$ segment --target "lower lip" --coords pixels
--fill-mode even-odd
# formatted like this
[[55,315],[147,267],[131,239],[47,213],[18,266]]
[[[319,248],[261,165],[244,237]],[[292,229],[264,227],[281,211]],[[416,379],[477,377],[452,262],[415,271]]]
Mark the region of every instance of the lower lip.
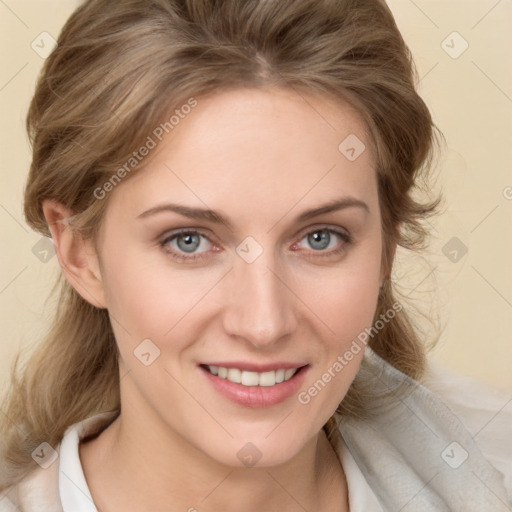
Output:
[[296,393],[302,385],[309,366],[302,367],[291,379],[271,386],[245,386],[214,375],[200,365],[199,368],[215,389],[225,397],[234,402],[240,405],[253,408],[260,408],[272,406],[282,402]]

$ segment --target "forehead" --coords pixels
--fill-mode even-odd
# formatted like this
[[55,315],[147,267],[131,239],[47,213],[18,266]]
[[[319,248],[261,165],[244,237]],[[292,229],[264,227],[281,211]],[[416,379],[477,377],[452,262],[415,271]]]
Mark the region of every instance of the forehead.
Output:
[[203,156],[202,150],[211,151],[215,146],[215,156],[222,157],[228,152],[240,156],[246,154],[251,156],[258,155],[258,159],[265,160],[265,151],[280,154],[285,152],[288,160],[300,159],[304,156],[313,156],[321,152],[336,161],[340,153],[339,143],[351,135],[356,135],[362,140],[367,139],[366,127],[359,113],[348,103],[315,93],[291,89],[254,89],[248,88],[225,91],[197,99],[199,104],[168,137],[169,149],[179,153],[181,149],[193,149],[197,156]]
[[158,143],[150,162],[146,167],[136,172],[114,192],[113,202],[123,201],[125,208],[141,208],[154,206],[158,202],[179,199],[189,205],[219,209],[238,208],[237,216],[249,211],[275,210],[288,209],[302,198],[308,197],[308,205],[343,195],[358,196],[371,203],[376,190],[374,168],[366,127],[357,111],[346,103],[325,96],[288,89],[236,89],[197,98],[197,106],[188,114]]

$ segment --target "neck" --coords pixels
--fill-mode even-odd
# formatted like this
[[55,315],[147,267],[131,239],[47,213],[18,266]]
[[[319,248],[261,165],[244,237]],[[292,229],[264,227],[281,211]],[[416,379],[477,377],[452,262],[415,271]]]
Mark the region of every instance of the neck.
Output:
[[298,511],[311,510],[348,511],[346,482],[342,467],[323,429],[291,459],[281,465],[269,467],[233,467],[220,464],[190,444],[176,432],[171,432],[163,425],[153,425],[150,430],[139,422],[141,415],[124,408],[122,414],[97,437],[80,445],[80,456],[86,479],[97,508],[103,512],[153,510],[184,510],[192,512],[199,510],[222,510],[226,512],[239,511],[242,502],[246,511]]

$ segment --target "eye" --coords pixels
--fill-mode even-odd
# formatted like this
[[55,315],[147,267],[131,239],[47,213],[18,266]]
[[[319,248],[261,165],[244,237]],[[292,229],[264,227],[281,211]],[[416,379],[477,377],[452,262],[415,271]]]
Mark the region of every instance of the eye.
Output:
[[[313,257],[331,257],[340,254],[346,250],[346,245],[352,242],[351,236],[349,234],[342,231],[326,227],[322,227],[309,232],[293,247],[304,247],[300,244],[304,242],[314,251],[321,254],[312,254]],[[326,249],[335,249],[328,251]]]
[[[183,229],[168,236],[159,244],[170,256],[177,260],[184,262],[192,262],[208,258],[211,251],[216,252],[218,249],[212,243],[206,235],[194,229]],[[351,236],[345,232],[327,227],[321,227],[308,232],[301,238],[299,242],[293,245],[293,251],[297,248],[302,248],[303,241],[309,245],[312,250],[308,251],[311,257],[322,257],[324,258],[333,257],[342,253],[348,250],[346,246],[352,242]]]
[[[203,234],[195,230],[188,229],[172,234],[164,239],[160,244],[165,251],[178,260],[189,260],[191,261],[206,258],[211,244],[210,240]],[[198,249],[204,249],[199,251]]]

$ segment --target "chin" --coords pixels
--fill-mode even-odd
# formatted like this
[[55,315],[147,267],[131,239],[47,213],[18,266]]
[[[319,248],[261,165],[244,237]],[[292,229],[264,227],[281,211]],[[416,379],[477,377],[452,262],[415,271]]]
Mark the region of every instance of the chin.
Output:
[[240,468],[247,467],[256,467],[260,468],[269,467],[275,467],[286,463],[295,457],[304,447],[307,443],[308,439],[299,439],[291,438],[284,429],[281,433],[275,432],[269,436],[267,435],[274,429],[276,429],[276,425],[263,432],[260,426],[258,435],[237,436],[234,432],[235,437],[226,442],[215,442],[214,444],[217,449],[213,450],[202,450],[210,457],[227,466]]

